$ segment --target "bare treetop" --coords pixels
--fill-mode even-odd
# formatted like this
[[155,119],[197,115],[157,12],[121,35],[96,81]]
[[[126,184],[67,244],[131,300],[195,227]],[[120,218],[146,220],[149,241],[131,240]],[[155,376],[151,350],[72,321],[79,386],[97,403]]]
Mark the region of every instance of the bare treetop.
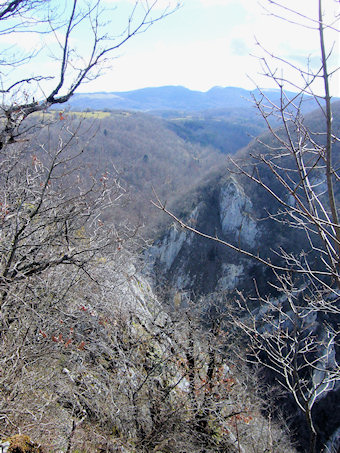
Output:
[[4,126],[0,133],[0,140],[2,144],[14,142],[18,134],[18,127],[27,116],[36,111],[44,110],[54,104],[66,103],[80,85],[96,78],[111,64],[111,59],[118,56],[117,51],[131,38],[146,31],[151,25],[175,11],[181,4],[177,1],[164,2],[137,0],[131,8],[127,16],[122,20],[118,7],[108,7],[108,3],[100,0],[87,1],[77,0],[57,2],[53,0],[41,1],[14,0],[5,2],[0,6],[0,31],[3,43],[0,47],[0,91],[2,95],[1,107]]

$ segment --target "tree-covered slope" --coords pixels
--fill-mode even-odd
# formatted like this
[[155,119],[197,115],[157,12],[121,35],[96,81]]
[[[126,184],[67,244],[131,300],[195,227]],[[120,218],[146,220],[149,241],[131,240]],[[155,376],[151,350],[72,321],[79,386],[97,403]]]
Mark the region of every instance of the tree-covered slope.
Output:
[[[303,229],[290,226],[285,221],[277,221],[269,215],[279,212],[281,205],[272,194],[243,174],[239,170],[231,161],[226,160],[200,181],[185,196],[173,201],[172,208],[175,215],[204,233],[224,239],[263,258],[269,257],[274,262],[279,263],[280,259],[277,253],[280,248],[299,254],[302,249],[309,249],[309,241]],[[225,267],[235,262],[247,262],[248,270],[239,270],[239,277],[234,277],[235,269],[230,270],[231,283],[227,283],[226,289],[230,290],[236,287],[236,282],[243,282],[241,286],[249,289],[252,285],[252,279],[256,274],[258,283],[263,288],[267,286],[268,272],[261,275],[263,269],[255,259],[246,258],[234,251],[188,232],[184,232],[173,225],[172,229],[157,241],[152,252],[154,263],[159,265],[160,273],[172,281],[175,287],[182,290],[192,289],[196,293],[212,291],[216,288],[224,289],[220,279],[228,280],[228,272]],[[278,142],[271,133],[264,133],[231,158],[251,175],[259,174],[263,185],[268,187],[286,202],[290,202],[290,195],[286,193],[277,176],[268,166],[258,160],[256,156],[270,156],[277,150]],[[325,141],[325,135],[322,128],[322,111],[309,113],[304,120],[305,125],[313,132],[310,139],[318,141],[322,145]],[[294,158],[284,151],[281,157],[275,157],[276,168],[293,169]],[[319,192],[325,189],[326,179],[317,166],[313,181],[318,184]],[[333,105],[334,123],[334,135],[340,128],[339,116],[340,110],[340,103],[336,101]],[[333,164],[336,169],[340,159],[340,145],[335,141],[333,147]],[[339,184],[335,184],[335,196],[339,201],[340,193]],[[280,136],[285,131],[278,128],[276,133]],[[296,132],[292,126],[291,135],[292,141]],[[169,258],[166,265],[165,256]]]
[[[329,194],[326,178],[327,172],[326,139],[323,110],[303,117],[299,115],[292,122],[290,115],[285,127],[275,129],[261,136],[235,155],[228,165],[207,176],[192,190],[170,207],[158,204],[160,209],[169,213],[174,223],[158,237],[145,255],[149,271],[159,285],[163,285],[175,302],[192,298],[214,307],[218,301],[227,310],[244,310],[232,320],[248,334],[248,339],[254,346],[255,360],[270,368],[269,379],[277,379],[290,394],[282,402],[293,417],[294,424],[301,425],[298,441],[302,452],[308,450],[310,428],[306,423],[305,412],[312,407],[318,438],[318,448],[337,436],[340,420],[332,413],[339,400],[338,371],[339,350],[335,340],[339,337],[337,267],[333,268],[327,246],[335,253],[337,245],[333,225],[329,220],[333,196]],[[334,183],[334,202],[338,206],[340,195],[337,173],[340,160],[339,142],[334,138],[332,145],[331,177]],[[333,103],[333,135],[338,134],[340,103]],[[296,388],[302,388],[301,394],[297,394]],[[306,410],[299,398],[306,403]]]
[[78,138],[77,149],[87,151],[79,153],[79,174],[95,175],[99,178],[104,176],[110,180],[118,180],[125,192],[124,198],[126,203],[120,212],[119,218],[123,221],[130,219],[134,223],[139,222],[148,226],[155,223],[159,214],[150,201],[153,197],[153,188],[164,199],[170,199],[174,196],[184,192],[213,167],[224,160],[223,155],[217,150],[212,147],[192,143],[180,137],[171,129],[166,121],[141,112],[115,111],[111,112],[85,113],[56,113],[46,114],[42,121],[51,123],[48,129],[42,129],[39,136],[39,140],[58,140],[58,134],[63,128],[63,140],[67,138],[64,126],[71,125],[78,128]]

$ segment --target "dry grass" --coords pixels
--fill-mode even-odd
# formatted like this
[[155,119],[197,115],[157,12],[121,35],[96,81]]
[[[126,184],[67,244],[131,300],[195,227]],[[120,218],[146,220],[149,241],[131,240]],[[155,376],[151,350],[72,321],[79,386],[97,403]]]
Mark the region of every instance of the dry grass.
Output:
[[61,116],[74,118],[81,119],[102,119],[111,116],[111,112],[101,111],[78,111],[66,112],[59,110],[51,110],[46,112],[42,111],[40,112],[36,112],[32,115],[35,117],[47,119],[56,119]]

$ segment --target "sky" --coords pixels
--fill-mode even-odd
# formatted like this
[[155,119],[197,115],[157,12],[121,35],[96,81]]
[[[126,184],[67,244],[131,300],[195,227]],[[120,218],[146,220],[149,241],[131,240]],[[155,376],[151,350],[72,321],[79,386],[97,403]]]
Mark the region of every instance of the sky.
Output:
[[[82,91],[123,91],[137,89],[149,86],[182,85],[193,90],[207,91],[214,86],[235,86],[253,90],[256,83],[263,87],[278,87],[270,79],[259,76],[263,71],[258,57],[273,54],[290,61],[295,65],[306,65],[307,61],[315,71],[320,68],[319,36],[315,31],[307,27],[315,26],[315,22],[304,20],[301,16],[291,14],[287,8],[298,8],[298,12],[316,18],[318,13],[316,0],[280,0],[286,9],[272,6],[270,11],[276,15],[286,17],[291,22],[296,21],[303,22],[306,27],[301,27],[268,14],[268,0],[182,0],[182,6],[173,14],[156,23],[145,33],[134,38],[123,48],[119,51],[111,69],[98,80],[82,87]],[[335,45],[330,63],[332,67],[340,64],[339,57],[339,33],[334,32],[326,34],[328,46]],[[115,6],[117,15],[122,22],[126,16],[127,8],[132,6],[133,0],[105,0]],[[277,73],[294,81],[296,87],[301,86],[301,77],[297,77],[292,70],[286,67],[283,71],[278,61],[272,61],[273,67]],[[328,19],[334,21],[334,15],[340,13],[339,0],[324,0],[324,11]],[[340,96],[340,79],[338,75],[333,77],[332,86],[334,94]],[[166,0],[158,0],[159,10],[170,3]],[[264,51],[256,42],[263,46]],[[339,20],[336,26],[340,28]]]
[[[152,18],[157,18],[165,11],[170,11],[180,1],[181,5],[175,12],[156,22],[143,33],[133,37],[112,54],[100,76],[80,87],[79,92],[114,92],[134,90],[142,88],[169,85],[181,85],[193,90],[206,91],[215,86],[231,86],[252,89],[258,86],[264,88],[277,88],[278,84],[272,78],[262,76],[263,72],[273,71],[276,76],[291,81],[284,87],[296,92],[308,78],[305,72],[299,74],[298,67],[305,71],[308,63],[315,73],[320,69],[319,35],[316,30],[318,13],[318,0],[101,0],[101,5],[107,9],[102,18],[106,33],[119,42],[131,16],[131,11],[135,8],[135,15],[131,22],[132,27],[137,24],[146,5],[154,5]],[[34,23],[34,17],[30,17],[20,33],[1,33],[0,50],[1,61],[5,61],[9,54],[22,55],[34,53],[34,58],[17,67],[11,67],[6,73],[6,66],[2,65],[0,69],[0,86],[5,87],[13,81],[39,74],[47,77],[36,85],[34,95],[37,100],[54,87],[60,71],[55,57],[60,57],[62,50],[57,41],[63,42],[63,28],[58,29],[53,33],[27,33],[27,24]],[[326,48],[332,50],[328,60],[330,70],[340,66],[339,38],[340,0],[322,0],[326,23],[333,23],[325,32]],[[91,51],[91,31],[89,23],[82,22],[72,38],[70,51],[73,56],[71,72],[80,65],[87,52]],[[61,13],[68,13],[73,3],[68,0],[50,0],[49,4],[58,8]],[[340,75],[337,71],[332,77],[331,87],[333,96],[340,96]],[[313,84],[313,90],[321,95],[323,86],[319,83]],[[43,2],[42,10],[33,14],[46,14],[46,7]],[[77,5],[85,5],[87,0],[79,0]],[[31,97],[34,91],[31,84],[29,91]],[[281,64],[285,59],[289,64]]]

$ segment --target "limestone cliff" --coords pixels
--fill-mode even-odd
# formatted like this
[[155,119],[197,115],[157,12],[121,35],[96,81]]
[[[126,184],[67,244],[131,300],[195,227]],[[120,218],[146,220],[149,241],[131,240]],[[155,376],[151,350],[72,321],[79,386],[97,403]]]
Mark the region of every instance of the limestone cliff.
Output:
[[[192,291],[198,294],[206,294],[216,290],[231,291],[237,286],[250,289],[249,274],[259,267],[256,263],[221,245],[200,237],[173,223],[146,252],[148,268],[158,281],[165,281],[176,290],[187,291]],[[258,222],[256,208],[251,199],[237,179],[231,176],[211,180],[193,196],[193,202],[186,207],[185,222],[203,232],[220,238],[251,251],[256,251],[256,244],[260,242],[263,229]]]

